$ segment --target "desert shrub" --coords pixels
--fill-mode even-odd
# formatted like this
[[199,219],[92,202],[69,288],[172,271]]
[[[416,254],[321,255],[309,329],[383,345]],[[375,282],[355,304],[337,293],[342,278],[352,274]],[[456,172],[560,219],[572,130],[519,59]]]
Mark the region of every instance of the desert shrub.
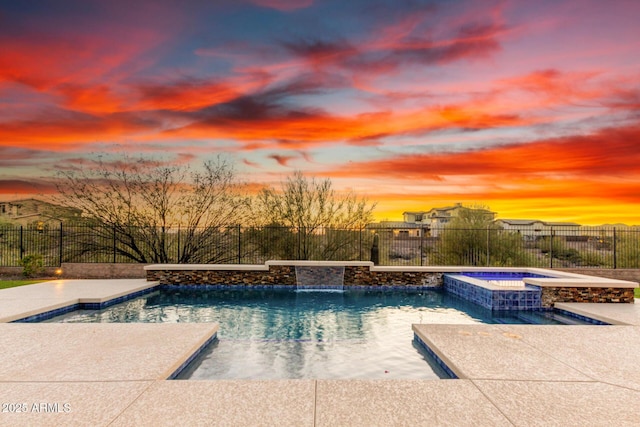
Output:
[[610,268],[612,267],[611,262],[607,259],[610,258],[600,254],[587,251],[580,252],[580,266],[589,267],[593,267]]
[[480,207],[475,209],[464,208],[460,210],[459,216],[452,219],[442,232],[438,252],[434,258],[441,265],[505,266],[527,266],[531,262],[530,257],[525,250],[522,236],[520,234],[507,232],[493,222],[493,216],[488,209]]
[[20,264],[23,268],[23,276],[28,277],[33,277],[41,275],[44,271],[44,263],[42,255],[35,254],[25,256],[20,262]]

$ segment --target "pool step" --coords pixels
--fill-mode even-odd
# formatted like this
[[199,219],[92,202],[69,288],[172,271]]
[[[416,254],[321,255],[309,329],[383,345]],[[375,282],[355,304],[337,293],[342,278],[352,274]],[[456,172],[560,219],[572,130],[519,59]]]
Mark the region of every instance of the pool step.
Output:
[[536,312],[529,315],[526,313],[522,313],[517,317],[532,324],[552,324],[575,325],[586,325],[590,323],[574,318],[554,312]]
[[528,324],[541,325],[556,325],[560,324],[565,325],[589,325],[590,323],[576,318],[555,312],[549,311],[532,311],[528,312],[520,312],[514,315],[507,315],[504,317],[494,318],[495,322],[501,324],[520,324],[524,322]]

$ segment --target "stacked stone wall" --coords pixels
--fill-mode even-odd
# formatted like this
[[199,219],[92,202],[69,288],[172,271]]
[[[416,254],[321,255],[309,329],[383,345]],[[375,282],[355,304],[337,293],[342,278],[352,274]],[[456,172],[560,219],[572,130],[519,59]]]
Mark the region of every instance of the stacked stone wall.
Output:
[[410,272],[388,271],[370,271],[369,266],[347,266],[345,269],[344,286],[373,286],[396,287],[443,287],[443,273],[433,272]]
[[[178,285],[182,284],[241,285],[251,286],[262,285],[296,285],[295,266],[278,266],[270,265],[268,271],[242,270],[147,270],[147,280],[160,282],[162,284]],[[344,286],[393,287],[442,287],[443,281],[443,273],[431,272],[371,272],[368,266],[346,266],[344,273]]]
[[542,306],[548,308],[553,307],[555,303],[569,302],[590,303],[634,303],[634,290],[631,288],[609,288],[587,287],[583,288],[577,287],[543,287],[541,295]]
[[295,268],[291,266],[270,266],[269,271],[242,270],[147,270],[147,281],[157,281],[161,284],[180,285],[196,285],[203,284],[220,285],[224,284],[233,285],[244,285],[248,286],[257,285],[287,285],[296,286]]

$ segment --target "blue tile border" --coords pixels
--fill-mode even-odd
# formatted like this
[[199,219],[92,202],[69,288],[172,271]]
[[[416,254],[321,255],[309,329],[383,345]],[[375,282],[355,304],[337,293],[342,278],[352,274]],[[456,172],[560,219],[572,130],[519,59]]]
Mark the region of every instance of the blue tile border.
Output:
[[433,286],[411,285],[376,285],[372,286],[368,285],[348,285],[343,288],[346,290],[352,289],[373,290],[392,290],[415,291],[427,290],[432,291],[443,291],[444,288],[441,286]]
[[173,372],[167,379],[170,380],[175,380],[179,376],[181,372],[187,368],[189,364],[193,362],[209,345],[217,339],[217,331],[199,347],[194,353]]
[[138,291],[125,295],[100,303],[80,303],[81,309],[94,310],[98,310],[106,308],[119,303],[124,302],[129,300],[152,292],[160,289],[160,285],[156,285],[156,286]]
[[488,289],[477,285],[469,281],[445,274],[443,278],[445,291],[449,292],[464,299],[490,310],[504,311],[515,310],[537,310],[541,308],[541,290],[537,287],[526,285],[522,290],[504,289]]
[[232,290],[260,290],[283,289],[296,290],[296,285],[277,285],[267,284],[263,285],[231,284],[163,284],[159,285],[159,289],[166,289],[173,290],[186,289],[191,290],[195,289],[210,290],[223,290],[227,289]]
[[[414,338],[425,350],[434,360],[438,365],[449,377],[448,379],[458,379],[458,377],[440,358],[414,331]],[[446,377],[441,379],[447,379]]]
[[44,321],[63,314],[78,310],[100,310],[125,301],[150,293],[159,289],[161,285],[157,285],[152,287],[138,291],[100,303],[78,303],[52,310],[15,320],[9,323],[35,323]]
[[342,285],[319,285],[309,286],[303,285],[305,286],[298,286],[297,285],[296,290],[344,290],[344,286]]
[[[298,288],[296,285],[281,285],[267,284],[263,285],[245,284],[164,284],[159,286],[160,289],[169,289],[173,290],[180,289],[187,289],[192,290],[196,289],[211,290],[270,290],[274,289],[279,290],[281,289],[294,291],[298,289],[308,290],[313,288],[305,287]],[[398,285],[381,285],[377,286],[361,285],[346,285],[342,288],[344,291],[355,290],[393,290],[416,291],[428,290],[431,291],[443,291],[443,287],[439,286]],[[330,286],[318,286],[314,289],[326,289],[333,290],[334,288]]]
[[8,323],[36,323],[64,314],[81,309],[79,303],[78,303],[52,310],[45,312],[33,315],[23,318],[15,320]]

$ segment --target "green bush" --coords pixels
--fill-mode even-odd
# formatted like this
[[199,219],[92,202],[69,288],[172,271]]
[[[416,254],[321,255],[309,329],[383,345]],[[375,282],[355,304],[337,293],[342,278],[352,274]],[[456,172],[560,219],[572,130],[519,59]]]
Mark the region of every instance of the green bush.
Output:
[[25,256],[20,262],[20,264],[23,268],[23,276],[28,277],[33,277],[38,276],[43,274],[44,270],[44,261],[42,255],[36,254]]
[[439,249],[434,258],[437,263],[443,265],[501,266],[525,266],[532,262],[530,255],[525,251],[523,239],[520,234],[505,231],[493,222],[493,217],[488,209],[480,208],[474,209],[465,208],[460,210],[459,216],[453,218],[441,233]]
[[[591,267],[612,268],[612,264],[610,260],[606,256],[595,253],[585,251],[580,253],[580,266],[587,267]],[[611,255],[609,258],[613,257]]]
[[576,249],[568,248],[562,239],[557,237],[552,239],[548,237],[544,237],[538,241],[538,247],[543,254],[550,254],[556,259],[573,263],[580,263],[580,253]]

